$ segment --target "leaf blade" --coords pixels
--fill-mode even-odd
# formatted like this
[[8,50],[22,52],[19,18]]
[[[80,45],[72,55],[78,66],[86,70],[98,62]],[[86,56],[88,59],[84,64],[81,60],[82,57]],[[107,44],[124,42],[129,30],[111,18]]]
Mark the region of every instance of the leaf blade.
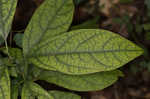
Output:
[[[37,84],[33,82],[26,82],[24,85],[22,95],[22,97],[23,99],[35,99],[35,97],[42,96],[46,98],[47,99],[53,99],[53,97],[45,90],[40,86]],[[27,97],[26,98],[23,98],[23,97]],[[26,96],[31,96],[29,97]]]
[[21,95],[21,99],[35,99],[35,96],[33,95],[32,94],[28,88],[26,84],[24,84],[22,90]]
[[58,35],[63,33],[67,31],[72,21],[74,5],[73,7],[73,1],[71,0],[45,0],[43,4],[37,9],[30,22],[25,32],[23,40],[23,49],[24,55],[25,55],[29,54],[31,49],[35,47],[39,44],[43,42],[40,41],[46,41],[51,38]]
[[122,76],[122,72],[118,70],[106,72],[94,73],[95,74],[78,75],[70,75],[58,72],[53,71],[49,71],[43,70],[39,68],[35,67],[33,67],[32,72],[34,76],[33,80],[35,78],[39,80],[43,80],[57,85],[71,90],[80,91],[92,91],[101,90],[111,85],[117,81],[118,79],[118,77]]
[[0,73],[1,74],[0,77],[0,99],[10,99],[10,80],[9,76],[8,71],[7,69],[4,69],[4,71],[0,71],[0,72],[4,72],[2,73],[4,74]]
[[[80,99],[82,98],[78,95],[72,93],[59,91],[49,91],[49,95],[50,93],[54,98],[55,99]],[[45,99],[44,97],[43,99]]]
[[17,0],[1,0],[0,3],[0,34],[3,38],[5,41],[11,28],[11,26],[12,22],[16,7],[17,3]]
[[118,35],[111,32],[105,30],[91,29],[83,29],[81,30],[77,30],[58,36],[47,42],[43,42],[43,45],[38,44],[40,45],[36,48],[34,50],[33,48],[31,53],[33,53],[29,58],[30,61],[37,66],[38,66],[45,69],[58,71],[69,74],[86,74],[98,72],[103,71],[108,71],[116,69],[124,65],[135,58],[143,53],[143,50],[131,42]]

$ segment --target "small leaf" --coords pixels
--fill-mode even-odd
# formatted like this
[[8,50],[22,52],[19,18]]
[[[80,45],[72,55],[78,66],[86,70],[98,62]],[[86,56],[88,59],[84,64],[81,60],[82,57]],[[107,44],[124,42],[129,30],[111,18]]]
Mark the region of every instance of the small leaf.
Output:
[[96,18],[89,20],[81,24],[74,26],[71,27],[71,30],[82,29],[95,29],[99,28],[99,24],[97,23],[99,19],[99,17],[96,17]]
[[[49,94],[53,96],[54,98],[55,99],[80,99],[82,98],[78,95],[71,93],[67,92],[55,91],[49,91]],[[46,98],[42,98],[40,99],[44,99]]]
[[[2,70],[4,71],[0,71],[1,72],[0,75],[1,73],[0,78],[0,99],[10,99],[10,80],[9,76],[8,71],[7,69]],[[3,73],[3,74],[2,75],[2,73]]]
[[17,33],[14,38],[14,40],[17,46],[20,46],[18,47],[22,48],[22,44],[23,34],[21,33]]
[[118,77],[124,75],[118,70],[114,71],[104,72],[97,73],[84,75],[72,75],[64,74],[59,72],[49,71],[42,70],[35,67],[34,66],[33,73],[36,75],[35,78],[40,80],[44,80],[50,83],[52,83],[63,87],[71,90],[82,91],[91,91],[100,90],[105,88],[111,85],[118,80]]
[[72,21],[73,14],[73,10],[74,6],[73,5],[73,1],[71,0],[45,0],[43,4],[37,9],[25,31],[24,37],[23,40],[23,51],[25,56],[30,53],[30,49],[31,50],[44,42],[46,42],[51,38],[52,38],[57,35],[61,34],[67,31]]
[[[24,85],[22,95],[22,99],[35,99],[35,97],[42,96],[46,98],[44,99],[53,99],[53,97],[45,90],[37,84],[32,82],[26,82]],[[24,97],[26,98],[23,98]]]
[[0,34],[3,38],[3,39],[7,40],[6,39],[11,28],[11,26],[12,22],[16,7],[17,3],[17,0],[0,0]]
[[[15,59],[21,59],[23,57],[22,52],[22,50],[18,48],[9,48],[9,52],[10,56],[14,58]],[[6,49],[6,47],[2,47],[1,49],[0,47],[0,52],[1,50],[4,54],[8,55],[8,53]]]
[[49,40],[49,41],[45,42],[44,41],[42,45],[40,44],[35,48],[34,48],[29,52],[30,56],[28,56],[29,60],[37,66],[38,66],[45,69],[58,71],[69,74],[86,74],[98,72],[103,71],[108,71],[116,69],[124,65],[135,58],[143,53],[143,50],[131,42],[118,35],[113,33],[109,31],[96,29],[83,29],[81,30],[77,30],[61,35]]

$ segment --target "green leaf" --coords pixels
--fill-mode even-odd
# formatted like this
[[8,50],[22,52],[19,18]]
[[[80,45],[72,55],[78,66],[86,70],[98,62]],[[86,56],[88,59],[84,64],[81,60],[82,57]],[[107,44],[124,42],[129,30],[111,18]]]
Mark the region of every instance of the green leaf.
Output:
[[17,70],[17,68],[15,67],[11,67],[10,66],[9,71],[10,76],[14,77],[18,77]]
[[[19,89],[18,91],[18,85],[12,85],[11,88],[11,99],[18,99],[18,93]],[[17,83],[16,82],[16,84],[17,84]]]
[[99,19],[99,17],[96,17],[96,18],[89,20],[81,24],[71,27],[71,30],[82,29],[95,29],[99,28],[99,24],[97,23]]
[[63,87],[71,90],[82,91],[91,91],[100,90],[105,88],[111,85],[115,82],[117,81],[119,76],[123,76],[122,72],[118,71],[120,70],[105,72],[101,72],[92,74],[82,75],[70,75],[58,72],[52,71],[47,71],[39,69],[35,67],[34,66],[33,72],[35,76],[36,79],[40,80],[44,80],[50,83],[52,83]]
[[[19,59],[17,60],[22,59],[23,55],[22,54],[22,50],[18,48],[9,48],[9,52],[10,56],[14,58],[15,59]],[[0,52],[1,50],[4,54],[8,55],[8,53],[6,47],[2,47],[1,49],[0,47]]]
[[[3,71],[0,71],[1,72],[0,75],[1,73],[0,78],[0,99],[10,99],[10,80],[8,72],[9,71],[5,68]],[[3,74],[2,75],[2,73],[3,73]]]
[[33,82],[26,82],[24,85],[22,91],[23,89],[22,94],[22,99],[35,99],[35,97],[41,96],[46,97],[43,99],[53,99],[53,97],[45,90],[37,84]]
[[35,64],[35,65],[45,69],[52,70],[56,70],[64,73],[71,74],[86,74],[98,72],[103,71],[108,71],[116,69],[124,65],[135,58],[143,53],[143,50],[131,42],[116,34],[109,31],[104,30],[92,29],[83,29],[81,30],[77,30],[67,33],[63,33],[65,34],[56,37],[46,42],[43,42],[43,44],[38,46],[30,51],[31,56],[28,56],[31,62]]
[[12,57],[15,59],[17,60],[15,61],[19,60],[22,60],[23,59],[22,50],[18,48],[9,48],[9,53],[11,56]]
[[[69,92],[61,92],[61,91],[49,91],[49,94],[52,95],[54,97],[54,99],[81,99],[81,97],[80,96],[72,93],[69,93]],[[45,98],[41,98],[41,99],[45,99]],[[40,99],[40,98],[39,98]]]
[[0,44],[1,46],[4,42],[4,40],[0,34]]
[[47,42],[50,38],[52,38],[57,35],[61,34],[67,31],[72,21],[73,14],[73,10],[74,6],[73,5],[73,1],[71,0],[45,0],[43,4],[37,9],[25,31],[25,33],[23,39],[23,48],[24,54],[25,56],[31,52],[29,51],[35,48],[39,45],[43,44],[43,42]]
[[17,33],[14,38],[14,40],[17,46],[21,47],[22,49],[22,44],[23,34],[21,33]]
[[17,1],[18,0],[0,0],[0,34],[3,38],[3,39],[7,40],[6,39],[11,28],[11,26],[12,22],[16,7]]
[[21,99],[35,99],[35,96],[31,93],[30,89],[29,89],[27,84],[24,84],[23,89],[22,87]]

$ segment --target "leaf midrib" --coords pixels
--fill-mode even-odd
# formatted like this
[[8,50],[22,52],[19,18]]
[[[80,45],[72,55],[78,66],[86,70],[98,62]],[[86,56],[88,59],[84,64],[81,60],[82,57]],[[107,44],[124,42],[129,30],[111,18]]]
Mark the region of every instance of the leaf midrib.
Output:
[[142,52],[142,50],[102,50],[98,51],[77,51],[63,52],[53,52],[41,54],[37,54],[35,53],[32,55],[27,57],[35,57],[48,56],[52,56],[65,55],[78,54],[96,54],[100,53],[98,54],[103,53],[113,53],[118,52],[116,53],[121,52]]

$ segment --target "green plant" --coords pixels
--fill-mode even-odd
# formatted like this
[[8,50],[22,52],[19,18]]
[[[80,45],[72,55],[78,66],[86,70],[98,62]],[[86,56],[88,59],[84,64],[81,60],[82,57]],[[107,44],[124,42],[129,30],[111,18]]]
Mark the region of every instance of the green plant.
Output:
[[10,30],[11,24],[15,10],[17,0],[0,0],[0,34],[3,38],[5,42],[5,47],[0,48],[1,53],[0,58],[0,99],[17,99],[19,95],[23,99],[80,99],[80,96],[70,93],[63,92],[57,91],[47,91],[34,81],[40,80],[44,80],[50,83],[53,83],[68,89],[78,91],[87,91],[100,90],[105,88],[117,81],[118,77],[122,75],[121,71],[117,70],[116,69],[122,66],[135,58],[143,53],[143,50],[131,42],[116,34],[109,31],[96,29],[83,29],[75,30],[67,32],[72,20],[74,6],[72,0],[45,0],[43,4],[37,9],[29,23],[26,29],[23,37],[23,41],[22,50],[18,48],[12,48],[8,47],[7,42],[7,37]]

